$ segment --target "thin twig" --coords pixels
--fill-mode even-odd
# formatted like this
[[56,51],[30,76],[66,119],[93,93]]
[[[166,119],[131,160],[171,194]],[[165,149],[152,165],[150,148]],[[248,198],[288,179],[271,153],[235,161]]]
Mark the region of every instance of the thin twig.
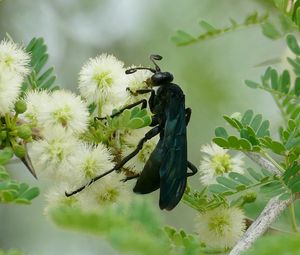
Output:
[[[293,197],[287,200],[280,200],[278,196],[271,199],[258,217],[251,225],[244,234],[231,251],[228,255],[239,255],[246,250],[251,247],[254,242],[268,230],[271,225],[281,214],[293,201]],[[248,152],[244,153],[257,164],[267,170],[274,174],[281,175],[280,171],[269,161],[256,153]]]
[[267,231],[269,227],[293,201],[292,199],[282,201],[276,197],[271,199],[263,210],[260,215],[252,224],[247,230],[229,254],[230,255],[239,255],[246,250],[251,247],[252,244],[262,235]]

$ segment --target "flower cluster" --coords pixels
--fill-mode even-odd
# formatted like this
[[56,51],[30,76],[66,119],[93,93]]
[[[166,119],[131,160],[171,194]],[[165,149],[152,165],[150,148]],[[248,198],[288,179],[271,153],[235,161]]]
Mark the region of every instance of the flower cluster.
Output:
[[[71,191],[87,183],[93,178],[100,175],[113,168],[118,159],[119,155],[125,156],[133,150],[140,138],[144,135],[145,131],[125,129],[121,130],[114,130],[104,121],[96,121],[88,111],[89,106],[94,105],[96,110],[94,115],[103,117],[111,115],[113,110],[120,108],[128,104],[129,100],[134,100],[132,95],[126,90],[127,86],[135,91],[146,86],[143,80],[149,78],[150,74],[142,73],[142,76],[136,75],[132,77],[125,74],[124,64],[112,55],[103,54],[95,58],[89,60],[82,68],[79,74],[79,89],[81,97],[77,96],[70,92],[63,90],[58,90],[53,92],[32,90],[26,92],[25,99],[27,110],[20,117],[26,121],[31,123],[34,127],[39,129],[42,138],[31,143],[29,147],[29,153],[34,167],[39,178],[50,179],[58,185],[50,190],[47,199],[49,203],[46,210],[60,203],[87,208],[98,208],[106,204],[113,204],[118,201],[125,201],[128,195],[126,184],[120,180],[126,177],[123,173],[114,173],[106,176],[73,197],[68,198],[64,197],[65,191]],[[126,165],[126,172],[140,172],[155,145],[153,140],[135,157],[134,163]],[[91,133],[96,135],[91,139],[85,138]]]

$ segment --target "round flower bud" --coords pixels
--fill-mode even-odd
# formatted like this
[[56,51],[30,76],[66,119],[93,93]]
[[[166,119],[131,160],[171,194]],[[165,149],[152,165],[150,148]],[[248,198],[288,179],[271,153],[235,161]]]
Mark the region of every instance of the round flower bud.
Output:
[[21,158],[25,157],[26,153],[26,150],[24,146],[18,144],[14,144],[16,145],[13,145],[13,149],[14,153],[17,157]]
[[32,133],[32,132],[31,128],[27,125],[23,124],[25,125],[18,126],[17,129],[17,133],[18,137],[20,137],[22,139],[29,139],[31,137]]
[[19,114],[20,114],[24,113],[27,109],[27,107],[26,102],[22,100],[18,100],[15,104],[15,112]]

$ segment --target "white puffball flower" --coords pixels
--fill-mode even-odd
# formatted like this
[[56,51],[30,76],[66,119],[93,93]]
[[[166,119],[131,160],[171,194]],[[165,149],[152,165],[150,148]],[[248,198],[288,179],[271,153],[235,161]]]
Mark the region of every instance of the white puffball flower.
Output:
[[[127,103],[131,103],[135,102],[144,98],[148,99],[150,95],[150,93],[143,94],[137,95],[133,95],[132,93],[136,93],[137,90],[145,89],[149,89],[149,88],[146,83],[147,79],[152,78],[150,77],[154,74],[151,71],[147,70],[137,70],[136,72],[127,75],[128,81],[128,85],[127,85],[131,92],[132,92],[131,94],[128,90],[128,94],[129,94]],[[127,69],[135,68],[135,66],[133,66]]]
[[[151,154],[155,148],[158,142],[160,136],[156,136],[151,139],[147,141],[144,143],[142,148],[136,156],[135,156],[125,164],[125,168],[126,167],[131,171],[136,174],[140,173],[143,169]],[[123,158],[131,153],[136,147],[139,142],[144,136],[146,132],[150,130],[150,128],[141,128],[143,129],[139,129],[133,130],[124,135],[123,139],[124,141],[124,145],[122,148],[122,158]]]
[[80,205],[78,205],[78,200],[76,196],[72,196],[68,197],[65,195],[65,191],[69,188],[67,184],[62,182],[58,185],[53,186],[49,191],[47,191],[45,195],[47,203],[46,207],[44,209],[44,214],[47,215],[52,211],[50,210],[60,206],[76,207]]
[[242,210],[236,207],[227,208],[225,207],[219,207],[199,214],[196,219],[196,231],[199,235],[199,239],[209,246],[215,248],[229,248],[233,247],[240,238],[244,232],[246,228],[245,220],[245,216]]
[[213,143],[212,144],[208,144],[201,147],[201,151],[204,155],[200,163],[199,169],[200,177],[200,182],[205,185],[208,185],[216,183],[216,177],[224,175],[226,176],[229,172],[244,173],[243,166],[244,166],[243,157],[241,154],[236,154],[235,156],[231,156],[228,152],[228,150],[224,149]]
[[93,209],[100,209],[105,206],[112,206],[116,205],[120,203],[126,203],[130,201],[130,196],[131,192],[129,190],[127,185],[122,181],[125,177],[125,175],[121,173],[112,173],[91,184],[79,193],[77,197],[80,204],[82,208],[90,210]]
[[21,84],[22,84],[22,80],[21,76],[17,75],[12,74],[14,73],[4,71],[0,69],[0,115],[4,115],[5,113],[9,113],[13,108],[14,104],[19,96]]
[[89,113],[88,112],[87,105],[82,101],[80,97],[70,92],[63,90],[57,90],[52,93],[50,102],[44,102],[45,106],[42,113],[38,115],[38,122],[42,124],[46,129],[50,129],[56,126],[60,126],[70,131],[77,133],[83,132],[87,130],[87,126]]
[[30,55],[26,52],[24,48],[11,41],[6,40],[2,40],[0,43],[0,70],[6,72],[12,72],[13,74],[18,75],[22,77],[25,77],[29,72]]
[[29,122],[35,127],[42,127],[41,123],[38,123],[38,119],[41,119],[41,115],[45,113],[47,109],[48,105],[51,100],[51,97],[48,91],[44,90],[29,90],[31,91],[27,92],[24,99],[26,103],[27,107],[27,108],[26,112],[19,116]]
[[123,67],[124,63],[120,61],[112,55],[102,54],[97,57],[89,59],[89,60],[82,68],[79,74],[79,89],[82,96],[86,99],[89,104],[95,103],[97,107],[98,115],[105,116],[111,114],[113,109],[115,109],[121,106],[126,102],[127,96],[126,90],[127,84],[127,78]]
[[35,141],[28,146],[29,151],[29,155],[32,161],[34,167],[37,172],[37,175],[46,178],[65,179],[65,177],[72,167],[72,162],[74,161],[75,153],[78,150],[79,144],[78,140],[74,137],[72,133],[67,131],[63,127],[57,126],[50,129],[43,130],[43,139]]
[[85,184],[95,177],[107,171],[111,170],[114,166],[113,157],[109,150],[103,144],[99,144],[95,146],[88,145],[82,143],[78,148],[72,164],[73,165],[72,169],[69,173],[68,177],[72,183],[76,186],[80,186]]

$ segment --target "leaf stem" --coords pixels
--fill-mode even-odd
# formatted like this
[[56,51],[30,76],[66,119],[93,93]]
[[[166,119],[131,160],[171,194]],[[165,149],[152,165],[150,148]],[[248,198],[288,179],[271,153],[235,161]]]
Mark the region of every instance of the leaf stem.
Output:
[[289,211],[291,223],[292,230],[295,232],[298,232],[297,223],[296,224],[295,210],[294,205],[292,202],[289,206]]

